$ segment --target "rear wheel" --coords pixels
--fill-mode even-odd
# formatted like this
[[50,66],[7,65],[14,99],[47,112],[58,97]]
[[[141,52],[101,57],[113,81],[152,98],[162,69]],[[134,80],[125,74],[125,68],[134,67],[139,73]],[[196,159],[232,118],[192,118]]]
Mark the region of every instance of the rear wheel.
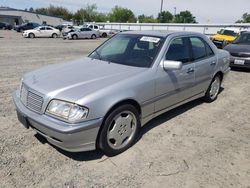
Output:
[[220,90],[222,78],[221,77],[218,73],[213,79],[207,91],[206,92],[204,99],[207,102],[212,102],[216,100]]
[[137,110],[134,106],[127,104],[119,107],[112,111],[105,120],[101,130],[99,134],[98,142],[97,143],[99,148],[108,156],[113,156],[123,152],[133,145],[139,132],[140,126],[139,114]]
[[108,37],[107,36],[107,33],[103,33],[102,36],[104,38]]
[[53,35],[52,33],[52,38],[57,38],[58,36],[55,32]]
[[91,39],[96,39],[96,35],[94,33],[91,37]]
[[28,38],[35,38],[35,35],[32,33],[31,32],[28,36],[30,37]]

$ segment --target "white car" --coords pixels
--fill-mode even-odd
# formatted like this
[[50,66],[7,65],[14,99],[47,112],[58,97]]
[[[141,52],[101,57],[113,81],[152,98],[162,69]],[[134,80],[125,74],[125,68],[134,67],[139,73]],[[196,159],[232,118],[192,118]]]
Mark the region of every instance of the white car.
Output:
[[77,31],[68,33],[68,34],[66,38],[70,39],[74,39],[74,40],[82,38],[81,39],[89,38],[87,39],[95,39],[99,37],[100,37],[100,35],[98,31],[92,30],[93,29],[82,27],[84,28],[81,28],[78,30]]
[[120,30],[112,29],[105,29],[105,26],[104,25],[100,26],[95,24],[85,24],[87,25],[83,25],[86,27],[99,32],[100,33],[100,37],[107,38],[105,37],[110,37],[120,32]]
[[40,26],[38,27],[37,27],[33,29],[24,31],[23,34],[23,36],[28,38],[43,37],[47,37],[58,38],[56,37],[60,36],[60,32],[59,30],[49,26]]

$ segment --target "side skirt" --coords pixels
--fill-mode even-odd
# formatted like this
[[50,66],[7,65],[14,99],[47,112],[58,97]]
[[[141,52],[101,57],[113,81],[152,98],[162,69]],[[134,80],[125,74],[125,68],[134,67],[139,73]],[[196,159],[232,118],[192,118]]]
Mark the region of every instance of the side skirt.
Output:
[[191,97],[186,99],[187,100],[180,101],[180,102],[170,106],[166,108],[156,112],[152,114],[145,117],[146,118],[141,119],[141,125],[143,126],[148,122],[154,118],[160,115],[177,107],[189,102],[202,97],[205,95],[205,92],[200,92],[202,93],[199,93]]

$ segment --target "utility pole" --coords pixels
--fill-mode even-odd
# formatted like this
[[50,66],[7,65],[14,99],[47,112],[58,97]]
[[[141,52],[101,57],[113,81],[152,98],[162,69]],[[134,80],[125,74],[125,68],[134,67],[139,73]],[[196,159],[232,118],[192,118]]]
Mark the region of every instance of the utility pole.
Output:
[[163,8],[163,0],[161,0],[161,4],[160,15],[162,14]]

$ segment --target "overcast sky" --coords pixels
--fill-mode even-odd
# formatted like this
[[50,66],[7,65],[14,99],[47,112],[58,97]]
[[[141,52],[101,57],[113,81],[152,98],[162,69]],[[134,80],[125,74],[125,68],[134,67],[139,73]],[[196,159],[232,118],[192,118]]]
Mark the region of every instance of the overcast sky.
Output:
[[[250,13],[250,0],[239,0],[235,1],[227,0],[164,0],[164,9],[174,13],[174,7],[178,8],[177,9],[177,13],[184,10],[189,10],[196,16],[198,23],[233,23],[239,19],[246,12]],[[67,7],[70,11],[75,11],[80,8],[86,6],[87,3],[91,4],[96,3],[99,11],[104,12],[108,12],[116,5],[128,8],[132,10],[136,15],[144,14],[156,16],[160,9],[160,4],[161,0],[0,0],[0,6],[8,6],[14,8],[22,9],[31,7],[36,8],[49,6],[49,4],[57,5]]]

